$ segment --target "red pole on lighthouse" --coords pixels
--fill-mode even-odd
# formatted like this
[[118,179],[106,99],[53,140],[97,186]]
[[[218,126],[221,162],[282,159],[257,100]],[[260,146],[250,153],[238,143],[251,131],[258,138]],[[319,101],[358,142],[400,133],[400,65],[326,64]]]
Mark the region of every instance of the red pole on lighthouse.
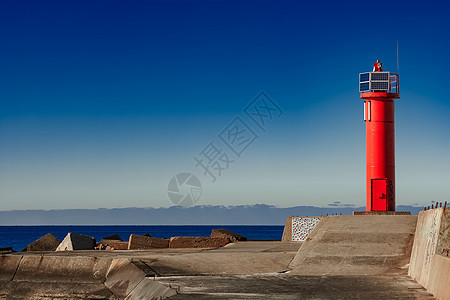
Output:
[[395,211],[395,104],[395,99],[400,98],[399,89],[399,81],[398,74],[383,71],[382,63],[378,61],[374,64],[373,72],[360,73],[360,85],[361,99],[364,99],[364,119],[366,123],[366,211]]

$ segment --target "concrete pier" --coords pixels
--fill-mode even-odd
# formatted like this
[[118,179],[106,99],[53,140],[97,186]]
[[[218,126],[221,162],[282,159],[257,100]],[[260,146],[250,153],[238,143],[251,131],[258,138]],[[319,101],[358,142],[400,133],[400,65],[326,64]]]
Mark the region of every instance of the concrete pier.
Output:
[[[428,290],[408,276],[408,267],[416,269],[420,250],[419,240],[426,236],[418,233],[417,216],[331,216],[322,218],[305,242],[257,241],[244,241],[233,243],[221,248],[166,248],[146,250],[31,252],[10,254],[0,257],[0,298],[11,299],[226,299],[433,299],[433,291],[445,290],[440,282],[449,278],[446,263],[448,259],[440,255],[431,259],[430,268],[438,270],[430,272]],[[437,230],[443,246],[448,231]],[[410,256],[413,243],[418,250],[414,257]],[[431,212],[418,217],[419,221],[427,219]],[[437,299],[444,299],[439,293]],[[445,216],[441,215],[441,224]]]

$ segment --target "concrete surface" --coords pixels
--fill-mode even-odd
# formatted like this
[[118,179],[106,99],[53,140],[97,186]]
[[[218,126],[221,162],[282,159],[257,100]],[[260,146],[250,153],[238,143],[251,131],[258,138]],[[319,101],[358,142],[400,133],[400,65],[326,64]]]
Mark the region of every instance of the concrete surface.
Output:
[[425,211],[421,211],[419,214],[409,266],[408,273],[411,277],[435,295],[440,299],[450,299],[440,296],[449,294],[450,287],[449,274],[450,271],[449,266],[448,257],[443,258],[439,257],[447,253],[445,250],[450,248],[450,209],[438,208]]
[[288,217],[285,223],[284,229],[281,241],[284,242],[292,242],[292,216]]
[[114,259],[111,264],[107,274],[105,284],[114,295],[122,299],[152,299],[157,297],[166,298],[175,295],[177,292],[168,285],[147,279],[146,276],[155,276],[155,273],[147,266],[144,263],[140,262],[136,265],[132,260],[126,259]]
[[[248,241],[233,244],[217,249],[164,249],[117,251],[29,252],[8,255],[0,260],[0,298],[17,299],[62,299],[163,299],[167,297],[171,299],[408,299],[433,299],[421,286],[408,279],[406,274],[391,276],[353,276],[349,275],[331,276],[293,276],[288,267],[302,243],[285,243],[270,241]],[[23,262],[30,266],[22,269]],[[34,269],[35,276],[31,275]]]
[[10,281],[8,282],[0,281],[0,299],[15,300],[22,300],[27,299],[39,300],[43,299],[47,300],[78,299],[94,299],[105,300],[103,299],[119,300],[120,298],[114,296],[108,288],[104,284],[69,282],[53,282],[49,281],[41,282],[37,281],[25,282],[20,282]]
[[410,264],[408,274],[425,287],[427,288],[430,271],[431,261],[434,254],[441,254],[446,247],[449,247],[450,240],[449,231],[450,209],[447,209],[444,214],[444,208],[426,210],[419,213],[418,221],[415,233],[414,243],[411,255]]
[[[56,298],[73,299],[150,299],[175,295],[180,288],[149,279],[176,274],[195,276],[202,274],[256,274],[262,272],[273,273],[286,271],[286,267],[297,251],[299,243],[283,244],[279,242],[241,242],[218,249],[203,249],[199,248],[185,249],[160,249],[133,251],[76,251],[54,252],[29,252],[7,255],[0,259],[0,298],[7,298],[28,299],[32,295],[39,299],[52,299]],[[76,291],[73,286],[77,287]]]
[[366,300],[373,299],[435,299],[418,284],[402,277],[396,278],[385,276],[293,276],[285,274],[268,275],[215,276],[198,276],[164,277],[156,278],[157,281],[162,282],[178,289],[178,294],[168,299],[284,299],[290,299],[294,300],[305,299],[362,299]]
[[178,289],[173,288],[168,284],[163,284],[151,278],[146,277],[142,279],[139,283],[128,295],[125,299],[127,300],[136,299],[140,299],[144,300],[151,299],[163,299],[168,298],[177,294],[178,294]]
[[295,243],[283,244],[279,242],[256,242],[242,242],[230,244],[225,247],[217,249],[204,250],[196,253],[186,253],[175,255],[172,254],[161,256],[157,258],[140,258],[162,276],[194,275],[223,274],[243,275],[250,274],[284,272],[288,270],[288,265],[298,250],[300,243]]
[[438,299],[450,299],[450,257],[445,257],[440,255],[434,254],[432,259],[430,268],[432,271],[430,272],[428,286],[427,291],[431,293]]
[[146,273],[139,268],[135,265],[128,259],[114,259],[112,261],[107,274],[105,285],[117,296],[125,298],[146,276]]
[[[316,227],[306,242],[285,243],[273,241],[249,241],[230,244],[218,249],[195,248],[185,249],[170,248],[145,250],[102,251],[26,252],[6,255],[0,258],[0,299],[219,299],[435,299],[423,287],[407,276],[407,266],[412,245],[412,234],[415,230],[416,216],[330,216],[324,218]],[[440,256],[430,264],[444,267],[431,279],[439,289],[448,277],[448,260]]]
[[0,281],[8,281],[12,280],[22,258],[21,256],[15,256],[3,255],[5,256],[0,256]]
[[404,273],[403,268],[408,264],[417,220],[417,216],[389,215],[379,215],[347,216],[341,215],[339,216],[324,216],[302,245],[289,267],[293,269],[291,274],[304,275],[385,275],[391,273]]
[[106,272],[111,262],[111,258],[81,257],[61,256],[57,257],[49,255],[35,256],[30,256],[24,255],[21,258],[14,275],[14,281],[34,281],[38,278],[45,279],[45,281],[58,282],[68,282],[93,283],[99,283],[103,282],[106,275]]

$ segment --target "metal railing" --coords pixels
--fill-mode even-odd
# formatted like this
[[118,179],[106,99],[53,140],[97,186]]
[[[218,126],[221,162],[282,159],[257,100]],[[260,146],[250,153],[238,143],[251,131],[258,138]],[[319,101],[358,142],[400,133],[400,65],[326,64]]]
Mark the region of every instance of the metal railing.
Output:
[[399,93],[399,75],[394,73],[390,73],[390,79],[389,92],[392,93]]

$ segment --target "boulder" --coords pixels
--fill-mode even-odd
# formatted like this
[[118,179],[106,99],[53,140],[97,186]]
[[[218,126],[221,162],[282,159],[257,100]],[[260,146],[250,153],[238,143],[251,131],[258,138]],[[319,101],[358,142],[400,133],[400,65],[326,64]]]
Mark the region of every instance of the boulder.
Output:
[[23,252],[36,251],[55,251],[61,242],[60,240],[56,238],[53,234],[49,233],[48,233],[32,243],[27,246],[26,248],[22,250]]
[[104,237],[103,237],[100,243],[102,244],[106,244],[107,245],[111,242],[118,242],[122,241],[122,240],[119,235],[115,234],[110,236]]
[[6,254],[14,252],[17,252],[13,250],[12,247],[1,247],[0,250],[0,254]]
[[243,236],[227,230],[223,229],[213,229],[211,235],[212,238],[229,238],[231,242],[242,241],[246,241],[247,239],[247,238]]
[[129,240],[128,246],[128,250],[146,249],[163,248],[168,248],[169,246],[169,240],[165,239],[161,239],[145,236],[131,234]]
[[170,248],[218,248],[224,246],[230,242],[229,238],[219,237],[172,237],[169,244]]
[[67,235],[57,248],[56,251],[61,251],[82,250],[93,250],[96,245],[96,243],[95,238],[89,236],[77,234],[75,233],[68,233]]
[[103,236],[102,240],[115,240],[122,241],[121,237],[117,234],[115,234],[110,236],[104,237]]
[[110,250],[128,250],[129,244],[129,242],[125,242],[121,241],[122,242],[111,242],[107,245],[112,249]]
[[95,248],[94,246],[94,250],[105,250],[108,248],[106,247],[110,247],[108,245],[100,243],[99,242]]

